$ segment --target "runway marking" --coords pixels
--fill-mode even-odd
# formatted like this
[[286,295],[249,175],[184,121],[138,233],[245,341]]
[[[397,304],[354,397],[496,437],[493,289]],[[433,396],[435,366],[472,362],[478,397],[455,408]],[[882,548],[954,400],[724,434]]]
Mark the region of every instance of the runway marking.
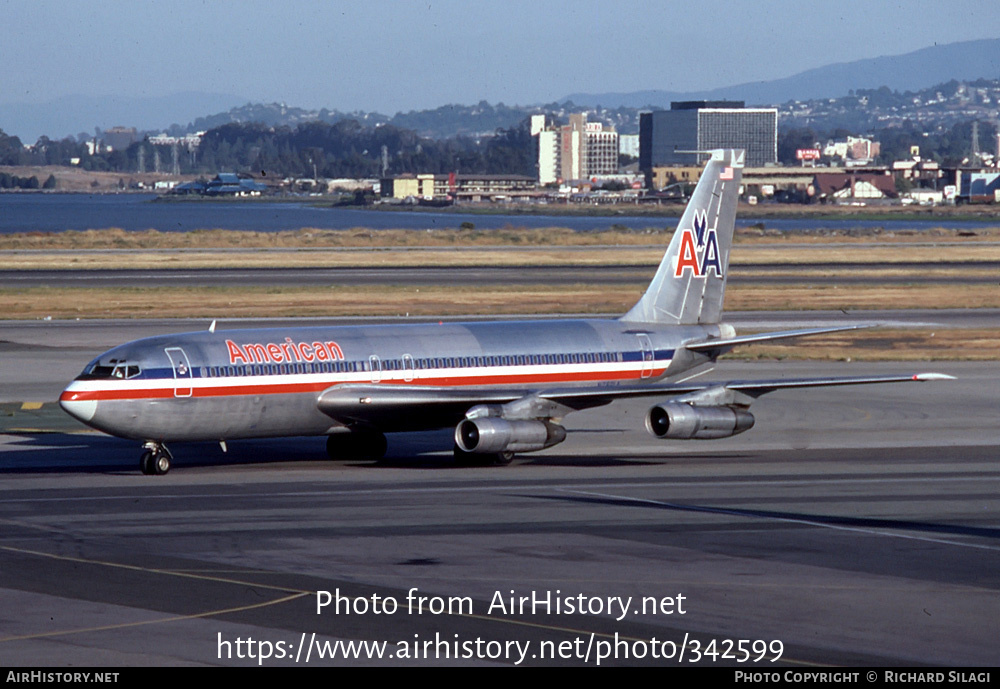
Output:
[[216,582],[270,590],[298,595],[311,593],[299,589],[263,584],[255,582],[196,574],[180,570],[171,570],[92,559],[71,556],[67,556],[10,546],[0,546],[0,550],[14,553],[64,561],[103,566],[141,572]]
[[14,641],[37,639],[42,638],[112,630],[195,619],[246,611],[287,602],[310,594],[313,592],[302,592],[271,601],[249,605],[172,617],[85,628],[63,630],[0,638],[0,643]]
[[4,524],[8,524],[27,529],[32,529],[59,534],[65,534],[67,529],[58,527],[41,524],[34,524],[29,522],[25,522],[15,519],[0,519],[0,523]]
[[895,532],[831,524],[818,520],[762,514],[758,512],[672,503],[650,499],[577,490],[563,490],[566,492],[637,503],[654,505],[676,510],[771,520],[816,526],[838,530],[926,542],[993,551],[1000,551],[1000,547],[957,541],[904,534]]

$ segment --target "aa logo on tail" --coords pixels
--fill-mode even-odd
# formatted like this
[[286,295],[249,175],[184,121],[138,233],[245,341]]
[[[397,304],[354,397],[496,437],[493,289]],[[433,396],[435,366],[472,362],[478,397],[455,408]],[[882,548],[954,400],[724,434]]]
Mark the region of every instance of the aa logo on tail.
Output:
[[714,271],[717,277],[723,277],[716,228],[707,228],[707,219],[705,210],[697,210],[694,215],[693,228],[685,228],[681,230],[680,244],[674,277],[683,277],[685,270],[689,269],[694,277],[706,277],[709,271]]

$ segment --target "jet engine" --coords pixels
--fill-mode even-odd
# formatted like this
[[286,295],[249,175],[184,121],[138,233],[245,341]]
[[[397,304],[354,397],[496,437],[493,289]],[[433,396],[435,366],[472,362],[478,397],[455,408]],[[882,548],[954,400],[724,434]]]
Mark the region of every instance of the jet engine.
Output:
[[712,439],[728,437],[741,433],[753,427],[755,421],[754,417],[749,411],[728,406],[695,406],[685,403],[669,402],[652,407],[646,416],[646,426],[650,433],[659,438],[666,439]]
[[536,451],[558,444],[566,438],[566,432],[563,427],[547,421],[533,420],[509,420],[498,417],[487,416],[463,420],[455,429],[455,443],[464,452],[483,453],[522,452]]

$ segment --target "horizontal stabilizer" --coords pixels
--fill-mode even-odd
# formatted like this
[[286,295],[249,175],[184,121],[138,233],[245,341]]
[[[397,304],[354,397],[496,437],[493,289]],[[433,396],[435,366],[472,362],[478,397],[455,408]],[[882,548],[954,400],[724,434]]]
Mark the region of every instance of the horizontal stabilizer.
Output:
[[872,326],[864,325],[853,325],[808,329],[761,333],[725,339],[720,339],[685,345],[686,349],[697,352],[726,352],[738,346],[778,340],[837,332],[865,329]]

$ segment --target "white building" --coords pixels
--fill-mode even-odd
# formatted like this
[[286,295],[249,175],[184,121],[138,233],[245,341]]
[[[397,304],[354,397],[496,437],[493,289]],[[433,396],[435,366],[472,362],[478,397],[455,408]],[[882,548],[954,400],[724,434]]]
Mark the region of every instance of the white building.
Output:
[[639,158],[639,134],[621,134],[619,137],[619,154]]
[[597,123],[588,123],[585,113],[569,115],[569,124],[560,127],[546,126],[544,116],[532,116],[532,135],[537,137],[537,162],[539,183],[546,184],[569,180],[587,179],[593,175],[614,174],[618,168],[619,136],[613,127]]
[[538,139],[538,152],[537,159],[539,183],[543,185],[557,182],[559,178],[559,131],[542,129],[536,135]]

